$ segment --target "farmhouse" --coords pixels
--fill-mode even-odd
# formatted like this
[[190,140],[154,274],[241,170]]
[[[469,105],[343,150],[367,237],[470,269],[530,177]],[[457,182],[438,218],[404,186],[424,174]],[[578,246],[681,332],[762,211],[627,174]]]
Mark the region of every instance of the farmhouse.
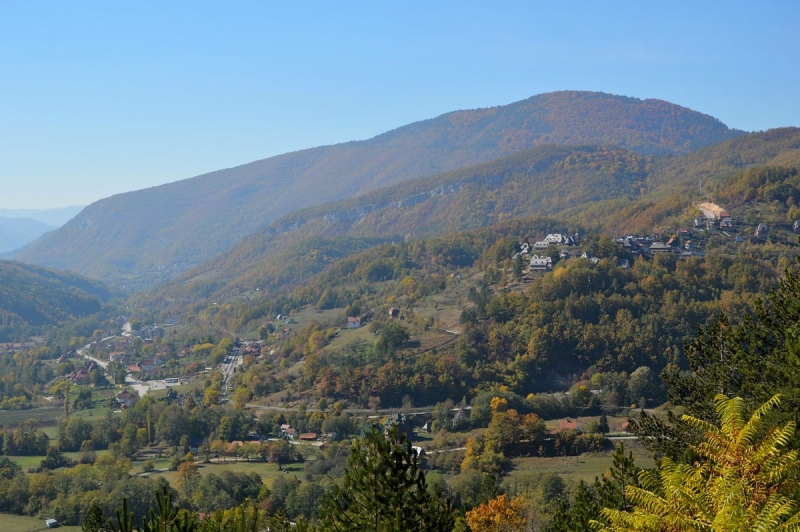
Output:
[[131,393],[126,390],[123,390],[116,395],[117,400],[120,406],[125,406],[126,408],[130,408],[134,406],[139,397]]
[[671,247],[668,246],[660,242],[655,242],[650,245],[649,250],[651,254],[655,254],[667,252],[671,252]]
[[549,257],[541,257],[537,255],[533,255],[530,261],[530,269],[533,270],[544,271],[550,269],[552,265],[552,259]]
[[559,421],[558,429],[559,431],[574,430],[580,430],[577,420],[573,420],[568,418],[567,419]]

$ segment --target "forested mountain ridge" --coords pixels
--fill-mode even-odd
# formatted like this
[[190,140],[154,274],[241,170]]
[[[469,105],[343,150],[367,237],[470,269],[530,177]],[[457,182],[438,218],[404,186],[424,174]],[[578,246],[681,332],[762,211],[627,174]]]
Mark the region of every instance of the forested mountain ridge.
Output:
[[0,325],[0,338],[5,337],[14,327],[52,325],[58,324],[70,319],[92,314],[100,310],[102,302],[111,297],[108,288],[102,283],[71,272],[55,270],[13,261],[2,260],[0,264],[0,314],[2,318]]
[[456,112],[411,124],[366,140],[298,151],[153,188],[113,196],[90,205],[64,227],[36,241],[18,254],[17,259],[47,266],[66,268],[99,278],[126,283],[128,289],[155,284],[223,252],[246,235],[295,210],[345,198],[401,182],[496,158],[546,143],[575,144],[615,144],[642,154],[682,153],[740,135],[712,117],[663,101],[638,99],[591,92],[557,92],[537,96],[505,106]]
[[[159,288],[158,295],[187,303],[210,297],[220,299],[257,287],[270,285],[282,261],[300,262],[299,255],[285,256],[280,251],[287,248],[311,250],[316,244],[306,240],[310,236],[360,238],[395,238],[431,236],[490,226],[506,219],[534,214],[556,216],[566,227],[590,229],[606,233],[649,232],[660,224],[688,223],[695,214],[691,206],[706,193],[710,193],[748,169],[770,164],[800,164],[800,128],[788,128],[746,135],[681,156],[658,158],[607,146],[542,146],[484,163],[366,193],[364,195],[291,213],[264,229],[242,240],[228,251]],[[134,301],[162,304],[144,293]],[[705,182],[703,194],[696,184]]]
[[280,264],[288,261],[301,271],[316,260],[309,260],[310,255],[327,257],[330,240],[320,240],[312,237],[374,240],[447,233],[491,226],[507,218],[532,214],[551,214],[572,206],[615,197],[636,194],[643,184],[653,159],[614,146],[568,146],[546,145],[477,165],[367,193],[362,196],[293,213],[235,245],[231,249],[174,280],[160,286],[153,296],[134,297],[135,301],[169,298],[187,303],[202,297],[223,298],[260,286],[272,285]]
[[[782,206],[747,207],[734,191],[741,180],[749,181],[748,174],[765,167],[800,168],[800,128],[790,127],[754,133],[701,149],[687,155],[662,160],[648,177],[646,194],[632,198],[617,198],[571,208],[560,215],[576,224],[586,224],[609,233],[649,232],[656,228],[666,228],[671,225],[690,224],[693,217],[701,213],[691,206],[697,201],[712,198],[722,201],[737,216],[758,214],[762,221],[774,223],[783,215],[789,215],[785,196]],[[762,195],[757,201],[773,203],[774,199]],[[795,213],[792,222],[800,217],[800,213]],[[781,223],[787,223],[789,219],[784,218]],[[782,215],[775,218],[779,210]]]

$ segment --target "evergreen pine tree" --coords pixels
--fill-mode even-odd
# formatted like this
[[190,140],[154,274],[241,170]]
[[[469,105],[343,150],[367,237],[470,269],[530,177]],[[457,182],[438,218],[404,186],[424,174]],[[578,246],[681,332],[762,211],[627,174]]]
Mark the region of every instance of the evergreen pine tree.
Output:
[[598,432],[602,434],[606,434],[610,431],[607,417],[605,413],[602,413],[598,422]]
[[547,532],[582,532],[591,530],[590,521],[598,519],[602,507],[598,502],[597,496],[594,490],[583,481],[581,480],[575,490],[572,503],[568,504],[565,500],[560,501],[554,517],[547,529]]
[[109,527],[113,532],[134,532],[134,516],[133,512],[128,512],[127,498],[123,496],[121,507],[115,510],[116,524],[111,520],[108,521]]
[[89,508],[84,518],[82,526],[82,532],[104,532],[109,530],[108,524],[104,519],[102,510],[97,503],[92,503]]
[[594,486],[589,486],[581,481],[574,491],[572,503],[561,501],[551,523],[547,528],[547,532],[580,532],[593,530],[590,521],[602,521],[601,512],[603,508],[609,508],[617,510],[630,509],[631,505],[623,493],[628,486],[639,486],[638,475],[640,470],[635,464],[634,456],[630,451],[626,456],[624,445],[622,441],[616,448],[611,466],[602,478],[595,478]]
[[547,532],[571,532],[570,507],[565,499],[559,501],[558,506],[551,522],[547,528]]
[[386,435],[374,425],[364,437],[354,441],[343,481],[333,489],[321,510],[321,530],[336,530],[398,532],[409,530],[422,531],[452,531],[454,524],[453,510],[448,500],[443,501],[437,496],[428,491],[424,474],[419,467],[418,456],[397,426],[393,425]]
[[595,487],[598,495],[600,507],[611,508],[622,510],[629,509],[630,505],[625,495],[625,491],[628,486],[639,486],[638,476],[640,468],[636,466],[632,451],[626,455],[624,443],[620,442],[616,447],[611,467],[603,478],[595,480]]

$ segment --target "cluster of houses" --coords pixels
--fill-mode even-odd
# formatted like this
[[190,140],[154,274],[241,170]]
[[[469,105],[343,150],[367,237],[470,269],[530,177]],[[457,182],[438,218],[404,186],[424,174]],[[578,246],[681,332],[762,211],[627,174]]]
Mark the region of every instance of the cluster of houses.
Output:
[[722,211],[718,217],[707,216],[709,217],[702,216],[694,219],[694,224],[695,228],[704,228],[711,229],[718,228],[723,231],[728,230],[735,230],[735,224],[733,219],[727,212]]
[[[302,442],[316,442],[320,437],[317,433],[298,433],[298,431],[289,424],[284,424],[280,426],[280,433],[281,437],[290,440],[294,440]],[[335,434],[326,434],[321,436],[324,438],[331,438],[335,437]]]
[[[549,234],[541,241],[535,242],[532,247],[535,250],[543,250],[548,249],[548,247],[552,245],[561,246],[578,246],[580,241],[578,233],[571,235],[556,233],[553,234]],[[529,253],[524,249],[529,246],[526,242],[522,244],[523,250],[522,248],[523,253]]]
[[[552,246],[578,246],[580,242],[578,233],[571,235],[556,233],[545,236],[544,240],[535,242],[532,246],[527,242],[520,242],[520,252],[511,258],[515,259],[519,256],[529,256],[529,265],[530,271],[547,271],[552,269],[553,263],[552,257],[538,254],[531,254],[532,250],[545,250]],[[581,258],[587,259],[596,264],[600,259],[592,256],[590,252],[585,252],[578,256]],[[569,258],[573,255],[568,249],[561,249],[559,252],[559,259],[564,260]]]
[[154,371],[158,368],[165,368],[166,366],[164,361],[161,357],[157,356],[155,358],[131,364],[126,367],[126,371],[133,373],[137,373],[141,372],[150,373]]
[[142,328],[139,332],[141,337],[145,340],[154,340],[157,338],[164,338],[165,334],[165,330],[161,327],[156,325]]
[[250,355],[257,358],[261,355],[262,342],[258,340],[245,340],[243,343],[244,355]]
[[[682,230],[678,232],[678,237],[672,237],[668,239],[666,243],[646,237],[636,236],[631,235],[621,238],[615,240],[616,244],[620,246],[627,252],[633,256],[653,256],[666,253],[673,253],[678,255],[682,258],[695,257],[694,244],[688,231]],[[681,245],[681,239],[683,239],[683,245]]]
[[43,346],[47,343],[45,337],[41,336],[34,336],[29,338],[29,340],[25,342],[19,342],[19,341],[4,343],[0,343],[0,351],[11,352],[23,351]]
[[[99,367],[94,361],[89,360],[85,362],[84,366],[66,375],[66,379],[75,384],[88,384],[90,381],[90,373]],[[67,360],[64,354],[58,360],[59,363]]]

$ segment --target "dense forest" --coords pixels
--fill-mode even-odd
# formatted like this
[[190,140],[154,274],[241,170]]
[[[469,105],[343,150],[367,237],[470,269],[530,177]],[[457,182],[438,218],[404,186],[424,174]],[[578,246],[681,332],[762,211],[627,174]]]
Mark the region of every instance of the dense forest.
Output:
[[107,301],[111,295],[108,288],[102,283],[71,272],[54,270],[13,261],[0,261],[0,341],[12,341],[22,331],[35,332],[39,326],[59,324],[99,312],[103,302]]

